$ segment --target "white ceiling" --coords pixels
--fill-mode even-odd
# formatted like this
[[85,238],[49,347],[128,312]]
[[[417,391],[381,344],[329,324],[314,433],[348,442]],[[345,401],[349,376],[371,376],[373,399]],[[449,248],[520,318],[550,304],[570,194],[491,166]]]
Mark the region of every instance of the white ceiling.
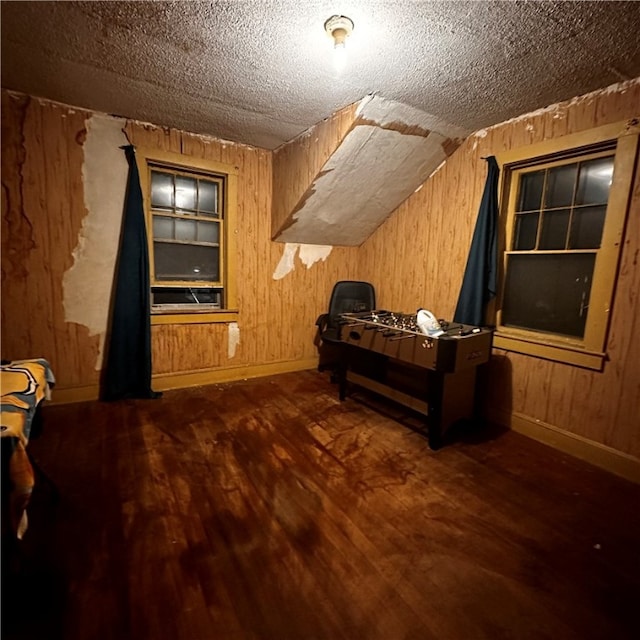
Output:
[[[550,104],[640,75],[640,2],[476,1],[409,1],[221,0],[204,2],[2,2],[2,86],[64,103],[267,148],[275,148],[343,107],[373,93],[414,107],[448,122],[468,133]],[[345,14],[355,22],[346,69],[338,75],[333,67],[330,43],[322,25],[332,14]]]

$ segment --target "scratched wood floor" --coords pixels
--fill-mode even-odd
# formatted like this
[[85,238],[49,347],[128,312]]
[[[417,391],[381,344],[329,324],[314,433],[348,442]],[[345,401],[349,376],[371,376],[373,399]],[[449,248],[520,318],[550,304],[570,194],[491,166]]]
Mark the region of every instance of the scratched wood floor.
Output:
[[32,453],[60,491],[58,502],[46,482],[36,491],[18,576],[2,582],[4,638],[45,638],[49,640],[225,640],[229,639],[318,640],[608,639],[640,637],[640,488],[519,435],[482,426],[460,433],[447,447],[433,453],[403,413],[354,398],[341,403],[327,375],[312,371],[166,393],[161,400],[46,406],[43,436],[32,442]]

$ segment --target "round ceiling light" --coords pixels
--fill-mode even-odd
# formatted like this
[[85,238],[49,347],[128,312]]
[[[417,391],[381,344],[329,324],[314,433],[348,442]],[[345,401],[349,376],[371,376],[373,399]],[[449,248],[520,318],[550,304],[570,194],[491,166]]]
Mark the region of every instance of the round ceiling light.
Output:
[[325,30],[329,36],[333,39],[335,48],[344,48],[347,39],[353,30],[354,24],[352,20],[346,16],[334,15],[327,20],[324,25]]

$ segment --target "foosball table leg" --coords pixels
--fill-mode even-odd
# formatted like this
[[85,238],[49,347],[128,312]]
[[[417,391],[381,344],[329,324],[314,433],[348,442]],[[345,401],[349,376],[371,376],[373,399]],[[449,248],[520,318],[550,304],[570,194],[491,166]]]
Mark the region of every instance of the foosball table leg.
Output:
[[429,444],[430,448],[435,450],[443,445],[444,438],[448,430],[452,425],[461,420],[470,420],[473,416],[475,392],[476,367],[470,367],[453,373],[445,373],[429,372],[427,397],[428,409],[428,416],[427,420]]
[[429,448],[434,451],[440,449],[442,446],[442,437],[439,429],[435,429],[430,426],[428,432],[428,440]]
[[347,387],[347,361],[346,356],[343,349],[337,370],[338,379],[339,387],[339,397],[340,401],[344,401],[346,399]]
[[437,450],[442,447],[443,440],[442,435],[443,430],[442,417],[442,412],[444,385],[443,375],[435,372],[427,372],[427,394],[428,414],[427,416],[428,442],[430,449]]

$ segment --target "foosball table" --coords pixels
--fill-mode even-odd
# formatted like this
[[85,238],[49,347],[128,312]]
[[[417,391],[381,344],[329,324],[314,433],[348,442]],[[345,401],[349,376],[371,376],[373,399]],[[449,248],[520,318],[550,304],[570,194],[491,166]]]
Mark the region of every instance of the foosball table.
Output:
[[423,333],[416,322],[416,314],[407,314],[384,311],[369,311],[364,313],[345,313],[340,316],[339,337],[342,347],[342,358],[339,373],[340,400],[344,400],[351,385],[365,388],[401,404],[423,415],[430,449],[441,448],[445,432],[457,421],[474,418],[476,369],[489,360],[492,341],[492,329],[440,321],[442,333],[436,337]]

